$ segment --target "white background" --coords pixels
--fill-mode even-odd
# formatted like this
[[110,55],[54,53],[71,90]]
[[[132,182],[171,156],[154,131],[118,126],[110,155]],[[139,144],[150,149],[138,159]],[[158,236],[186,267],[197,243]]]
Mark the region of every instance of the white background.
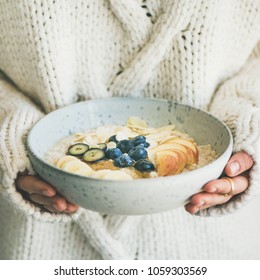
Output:
[[[248,280],[260,280],[260,261],[207,261],[202,260],[200,261],[176,261],[172,260],[166,261],[137,261],[0,261],[0,279],[52,280],[53,279],[123,279],[121,280],[130,279],[161,279],[165,280],[170,279],[191,279],[220,280],[224,279],[233,280],[243,279]],[[138,275],[127,276],[117,275],[106,276],[86,275],[69,275],[54,276],[54,270],[60,268],[69,270],[68,269],[74,268],[74,273],[76,272],[75,268],[82,269],[89,269],[93,268],[104,269],[108,269],[110,265],[116,273],[118,269],[124,268],[133,269],[138,269]],[[205,275],[200,274],[200,275],[148,275],[148,267],[196,267],[195,268],[207,267],[207,271]]]

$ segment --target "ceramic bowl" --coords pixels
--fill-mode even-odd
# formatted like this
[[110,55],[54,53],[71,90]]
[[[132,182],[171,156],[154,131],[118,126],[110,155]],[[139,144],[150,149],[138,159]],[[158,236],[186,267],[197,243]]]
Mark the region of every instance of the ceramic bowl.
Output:
[[[216,118],[204,111],[172,101],[153,99],[129,98],[108,98],[81,102],[59,109],[47,115],[34,125],[28,136],[28,149],[30,159],[35,170],[39,176],[51,184],[69,201],[77,204],[86,209],[108,214],[137,215],[162,212],[182,206],[187,203],[192,195],[201,191],[202,186],[207,182],[220,176],[232,152],[232,136],[228,127]],[[218,153],[219,157],[211,163],[195,170],[172,176],[126,181],[104,180],[91,178],[69,173],[54,167],[44,160],[45,152],[59,140],[73,133],[84,131],[106,124],[115,124],[124,125],[130,116],[138,116],[146,120],[150,126],[156,127],[174,123],[178,130],[185,132],[192,136],[198,144],[211,144],[212,148]]]

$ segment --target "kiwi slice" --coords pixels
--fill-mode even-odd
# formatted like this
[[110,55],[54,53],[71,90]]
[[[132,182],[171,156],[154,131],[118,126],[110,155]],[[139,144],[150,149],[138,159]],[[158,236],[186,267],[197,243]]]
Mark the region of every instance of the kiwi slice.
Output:
[[83,143],[77,143],[73,145],[71,145],[68,149],[68,154],[74,156],[78,156],[83,155],[88,149],[89,151],[89,146],[87,144]]
[[104,158],[105,157],[105,153],[104,150],[97,148],[94,148],[87,150],[84,154],[82,158],[83,158],[84,161],[89,162],[95,162],[100,160]]

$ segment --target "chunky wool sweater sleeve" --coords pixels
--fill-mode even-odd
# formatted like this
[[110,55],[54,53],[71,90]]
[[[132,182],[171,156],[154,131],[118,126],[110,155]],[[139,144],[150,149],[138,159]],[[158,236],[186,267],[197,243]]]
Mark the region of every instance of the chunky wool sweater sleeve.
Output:
[[218,215],[232,212],[260,193],[260,108],[260,41],[241,71],[234,76],[223,83],[216,92],[209,108],[210,112],[225,122],[231,129],[234,139],[234,152],[244,151],[251,155],[254,161],[254,165],[250,172],[250,184],[248,189],[241,194],[235,196],[225,204],[199,211],[198,215]]
[[43,115],[36,105],[27,98],[12,85],[3,78],[2,74],[0,77],[0,190],[12,203],[17,210],[26,214],[48,221],[53,221],[70,220],[70,215],[64,214],[50,214],[48,211],[44,212],[32,203],[25,199],[23,197],[16,189],[15,182],[18,173],[28,170],[30,174],[34,173],[32,166],[26,152],[26,137],[29,130]]

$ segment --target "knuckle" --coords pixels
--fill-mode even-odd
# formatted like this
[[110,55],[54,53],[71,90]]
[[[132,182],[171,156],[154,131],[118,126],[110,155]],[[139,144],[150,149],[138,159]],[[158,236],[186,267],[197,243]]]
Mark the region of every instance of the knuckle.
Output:
[[226,183],[226,180],[224,179],[218,179],[220,180],[216,180],[215,179],[214,184],[211,185],[211,190],[215,191],[214,192],[214,193],[219,194],[227,193],[226,192],[227,187]]
[[199,203],[201,194],[196,194],[198,195],[194,195],[191,199],[191,203],[194,204],[198,204]]
[[55,205],[58,203],[59,199],[59,197],[57,196],[53,196],[55,197],[50,198],[50,200],[54,206]]
[[34,188],[35,180],[34,176],[29,176],[25,175],[27,176],[22,176],[18,178],[17,183],[17,187],[29,193],[33,193]]
[[229,181],[228,180],[228,179],[223,178],[221,181],[220,188],[221,192],[219,193],[223,194],[228,193],[230,190],[231,186]]
[[21,189],[26,189],[28,180],[28,176],[19,176],[16,181],[17,187]]
[[29,195],[30,199],[34,202],[41,204],[41,198],[40,200],[39,195],[35,194],[34,195],[33,193]]
[[244,191],[248,188],[249,184],[249,179],[245,176],[238,176],[235,180],[235,189],[234,193],[237,194],[238,194]]

